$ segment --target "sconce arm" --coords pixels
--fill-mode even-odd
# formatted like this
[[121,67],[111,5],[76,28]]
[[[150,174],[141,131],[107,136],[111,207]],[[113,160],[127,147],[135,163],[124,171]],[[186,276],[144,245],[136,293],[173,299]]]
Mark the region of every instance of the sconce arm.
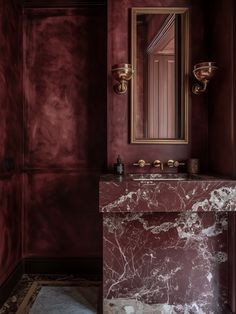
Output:
[[214,76],[218,68],[217,67],[215,62],[203,62],[195,65],[194,64],[194,68],[193,73],[195,77],[200,83],[195,83],[192,88],[192,92],[197,95],[201,94],[205,92],[207,88],[207,86],[209,82]]
[[132,65],[123,63],[125,64],[117,64],[113,66],[112,67],[112,74],[115,79],[118,83],[115,84],[113,88],[114,88],[114,91],[118,94],[122,94],[126,93],[127,89],[128,81],[131,79],[134,72]]
[[202,82],[202,85],[201,85],[197,83],[192,86],[192,92],[197,95],[204,93],[206,91],[208,83],[208,81],[206,81]]
[[127,81],[123,79],[121,79],[120,82],[115,84],[114,87],[114,91],[118,94],[125,94],[127,90]]

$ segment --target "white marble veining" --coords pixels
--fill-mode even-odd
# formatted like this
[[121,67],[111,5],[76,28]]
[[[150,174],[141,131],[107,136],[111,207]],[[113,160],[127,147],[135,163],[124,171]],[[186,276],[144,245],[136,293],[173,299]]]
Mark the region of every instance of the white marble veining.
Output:
[[[100,184],[100,199],[99,204],[100,210],[103,214],[103,249],[104,263],[103,280],[104,314],[114,313],[171,314],[224,314],[227,301],[228,273],[227,239],[228,217],[228,212],[236,211],[236,180],[214,178],[204,175],[197,179],[169,180],[153,180],[147,176],[141,181],[132,180],[128,177],[123,177],[118,179],[111,176],[102,177]],[[139,179],[144,175],[137,174]]]
[[[114,198],[111,197],[111,201],[107,202],[99,208],[101,212],[138,212],[136,211],[151,212],[157,211],[166,212],[195,211],[236,211],[236,185],[231,183],[232,186],[223,185],[223,183],[213,182],[210,183],[206,182],[198,182],[197,188],[191,181],[187,182],[183,182],[161,182],[149,184],[141,183],[137,183],[137,185],[130,190],[126,188],[119,196],[119,194]],[[109,183],[102,183],[105,185],[109,186]]]
[[119,298],[115,299],[104,299],[104,313],[107,314],[165,314],[215,314],[215,312],[210,310],[211,311],[206,311],[202,310],[196,302],[194,302],[187,304],[180,305],[180,304],[175,305],[163,304],[155,304],[149,305],[134,299]]
[[[214,308],[214,314],[221,313],[224,302],[226,296],[219,293],[214,277],[221,264],[227,261],[226,247],[211,248],[211,243],[215,243],[215,239],[227,231],[227,213],[205,213],[187,212],[178,214],[174,213],[164,220],[160,217],[165,214],[144,215],[139,213],[118,215],[114,214],[104,215],[104,227],[106,231],[104,235],[104,245],[108,251],[108,256],[113,256],[113,260],[104,258],[104,270],[106,270],[105,286],[107,287],[105,294],[105,313],[126,313],[124,306],[128,306],[130,311],[133,306],[135,313],[197,313],[210,314],[209,309]],[[119,261],[119,270],[112,266]],[[152,304],[153,300],[160,300],[160,303]],[[196,286],[200,279],[202,286]],[[107,310],[112,302],[112,310]],[[132,287],[128,289],[124,288],[130,285]],[[220,304],[217,299],[221,298]],[[211,220],[206,223],[206,219]]]
[[201,202],[197,202],[192,206],[192,210],[194,211],[198,211],[201,209],[204,211],[235,211],[236,209],[236,187],[222,187],[217,189],[216,189],[211,192],[210,195],[209,199],[205,199]]

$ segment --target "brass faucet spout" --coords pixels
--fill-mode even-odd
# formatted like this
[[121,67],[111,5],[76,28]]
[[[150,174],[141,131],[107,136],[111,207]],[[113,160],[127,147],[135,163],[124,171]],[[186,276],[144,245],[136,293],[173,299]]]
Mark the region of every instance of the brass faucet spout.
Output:
[[164,168],[164,167],[163,163],[159,160],[155,160],[153,163],[153,166],[156,168],[160,168],[162,171]]

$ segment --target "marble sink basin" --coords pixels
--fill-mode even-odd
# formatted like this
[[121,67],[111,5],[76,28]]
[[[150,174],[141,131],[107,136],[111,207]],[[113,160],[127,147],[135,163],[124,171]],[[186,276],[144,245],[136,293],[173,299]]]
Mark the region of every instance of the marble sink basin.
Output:
[[185,180],[193,178],[186,173],[168,173],[160,174],[162,173],[148,174],[140,174],[134,173],[136,174],[129,174],[130,178],[135,181],[153,181],[172,180]]

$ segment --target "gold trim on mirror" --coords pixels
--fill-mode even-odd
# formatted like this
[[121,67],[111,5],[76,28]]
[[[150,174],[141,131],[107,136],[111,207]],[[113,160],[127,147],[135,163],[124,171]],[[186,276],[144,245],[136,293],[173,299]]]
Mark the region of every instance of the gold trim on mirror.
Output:
[[[188,144],[189,132],[189,94],[190,96],[189,87],[189,9],[184,7],[176,8],[177,7],[167,8],[168,7],[162,8],[136,7],[131,9],[131,63],[134,70],[133,77],[131,81],[131,120],[130,143],[133,144]],[[181,55],[181,102],[181,107],[183,108],[182,127],[182,133],[183,135],[179,138],[138,138],[136,134],[135,125],[135,118],[137,114],[137,53],[136,49],[137,41],[137,16],[141,14],[181,14],[181,48],[183,52]]]

